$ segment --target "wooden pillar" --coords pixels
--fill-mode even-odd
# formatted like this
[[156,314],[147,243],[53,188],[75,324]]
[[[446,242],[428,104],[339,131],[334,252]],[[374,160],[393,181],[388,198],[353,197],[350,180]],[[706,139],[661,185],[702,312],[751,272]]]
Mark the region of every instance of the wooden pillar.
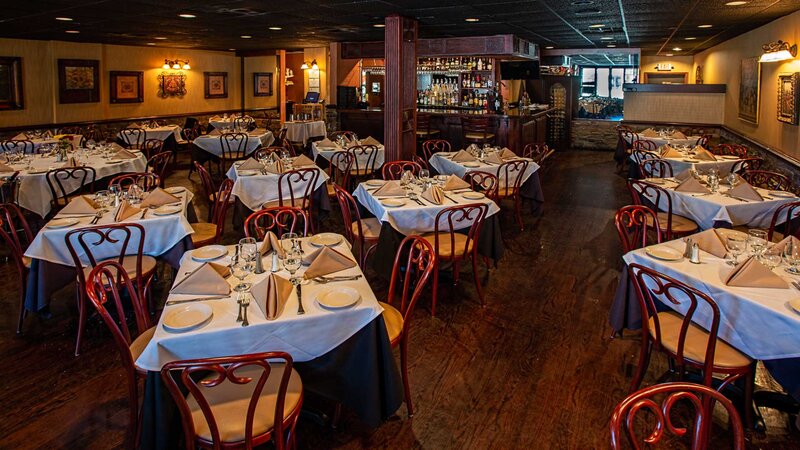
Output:
[[285,101],[286,103],[286,85],[285,81],[286,67],[286,50],[279,50],[276,52],[277,66],[278,73],[276,79],[277,105],[280,116],[280,123],[283,124],[286,120]]
[[416,20],[398,15],[392,15],[385,18],[385,65],[386,71],[384,105],[384,133],[385,161],[404,160],[411,160],[416,150],[416,44],[418,32],[418,24]]

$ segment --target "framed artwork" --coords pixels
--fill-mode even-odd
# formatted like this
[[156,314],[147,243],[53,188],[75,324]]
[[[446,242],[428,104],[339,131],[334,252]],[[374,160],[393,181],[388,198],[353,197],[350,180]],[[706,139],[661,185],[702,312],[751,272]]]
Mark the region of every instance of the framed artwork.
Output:
[[22,58],[18,57],[0,57],[0,111],[7,110],[15,110],[24,108],[22,79]]
[[742,120],[756,124],[758,124],[760,88],[760,65],[758,56],[741,60],[741,71],[739,91],[739,110],[738,117]]
[[94,60],[58,59],[59,95],[59,102],[63,104],[70,103],[84,103],[99,102],[99,60]]
[[273,74],[270,72],[258,72],[253,74],[254,78],[254,96],[273,96]]
[[205,98],[228,98],[227,83],[227,72],[204,72],[205,84]]
[[143,72],[139,71],[110,71],[110,103],[139,103],[143,102],[144,89],[143,84]]
[[158,75],[159,87],[158,95],[163,98],[172,97],[183,97],[186,93],[186,84],[185,86],[186,75],[181,72],[177,73],[163,72]]
[[777,120],[794,125],[798,125],[798,79],[800,79],[800,73],[783,73],[778,75],[778,103]]

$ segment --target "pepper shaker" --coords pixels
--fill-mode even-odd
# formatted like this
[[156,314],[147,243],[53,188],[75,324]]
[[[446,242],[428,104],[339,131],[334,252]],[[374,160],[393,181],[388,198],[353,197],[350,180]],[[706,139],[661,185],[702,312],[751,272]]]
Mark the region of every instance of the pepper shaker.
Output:
[[273,251],[271,265],[271,272],[277,272],[279,271],[279,267],[278,258],[277,252]]
[[256,274],[261,274],[265,272],[262,261],[263,255],[260,249],[258,250],[257,251],[256,262],[254,272]]
[[689,237],[690,238],[686,238],[686,243],[685,250],[683,256],[686,258],[690,258],[692,253],[693,240]]
[[691,263],[696,264],[700,264],[700,260],[699,247],[697,243],[693,243],[692,246],[690,261]]

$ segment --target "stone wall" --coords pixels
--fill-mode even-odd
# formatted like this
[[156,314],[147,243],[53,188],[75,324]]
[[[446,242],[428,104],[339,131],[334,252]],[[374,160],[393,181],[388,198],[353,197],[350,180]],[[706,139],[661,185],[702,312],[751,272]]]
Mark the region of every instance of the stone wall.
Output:
[[619,123],[619,121],[583,119],[574,119],[572,123],[571,134],[571,148],[576,149],[605,150],[613,151],[616,147],[617,141],[617,136],[615,128]]
[[769,148],[755,143],[740,136],[726,129],[720,129],[720,136],[722,141],[746,146],[748,149],[748,156],[762,158],[764,161],[762,170],[777,172],[786,175],[790,179],[794,191],[797,192],[800,187],[800,163],[792,158]]

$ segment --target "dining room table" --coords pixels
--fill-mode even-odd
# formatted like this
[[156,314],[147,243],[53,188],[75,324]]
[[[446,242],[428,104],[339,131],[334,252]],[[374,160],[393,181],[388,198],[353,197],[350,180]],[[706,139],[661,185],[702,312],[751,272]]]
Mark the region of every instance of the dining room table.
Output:
[[[145,237],[142,253],[164,261],[176,269],[179,265],[180,259],[184,252],[193,248],[191,236],[194,231],[190,224],[198,221],[192,203],[193,193],[186,188],[178,186],[164,189],[169,193],[179,198],[178,207],[161,209],[145,208],[139,213],[120,221],[114,221],[120,206],[111,205],[97,209],[95,213],[80,214],[58,213],[38,232],[24,253],[25,257],[32,258],[26,293],[25,304],[26,311],[39,312],[49,308],[51,296],[57,291],[75,280],[75,271],[74,262],[64,239],[69,231],[90,226],[120,223],[135,223],[144,227]],[[98,260],[118,256],[120,250],[119,243],[105,242],[93,250]],[[75,248],[83,264],[90,264],[82,249]],[[138,238],[130,240],[129,246],[138,246]],[[80,198],[74,198],[72,202],[80,201]]]
[[[51,212],[53,196],[49,186],[47,175],[48,171],[57,169],[65,165],[66,161],[57,161],[56,155],[44,154],[38,155],[29,155],[25,159],[11,162],[10,167],[19,171],[19,185],[17,202],[19,206],[44,218]],[[126,172],[145,172],[147,159],[142,152],[132,151],[135,158],[113,156],[122,148],[116,144],[112,144],[107,151],[82,149],[67,155],[71,157],[78,157],[82,164],[94,169],[96,173],[95,183],[102,179]],[[81,180],[74,178],[63,180],[63,185],[68,194],[75,192],[81,187]]]
[[646,135],[641,133],[628,135],[625,139],[630,145],[635,140],[649,141],[654,143],[658,147],[665,145],[677,146],[686,145],[695,145],[702,136],[695,136],[673,137],[673,135],[661,132],[656,135]]
[[80,146],[83,136],[79,134],[50,134],[46,135],[29,133],[30,132],[21,132],[12,138],[12,140],[23,140],[30,141],[33,146],[33,149],[26,149],[26,152],[39,153],[42,146],[58,144],[63,137],[76,148]]
[[[245,307],[247,323],[237,320],[240,316],[239,294],[234,290],[213,299],[195,300],[205,296],[171,293],[151,339],[136,361],[137,366],[148,371],[144,396],[141,444],[142,449],[175,449],[182,435],[177,407],[164,386],[159,374],[165,364],[179,360],[248,354],[269,351],[282,351],[291,355],[294,365],[302,380],[304,390],[334,401],[350,409],[367,425],[375,427],[394,414],[402,402],[402,383],[389,341],[381,305],[355,260],[348,242],[340,234],[324,233],[324,239],[319,235],[298,239],[301,250],[307,255],[327,246],[352,261],[352,267],[325,275],[333,281],[312,277],[303,278],[308,266],[302,265],[295,275],[300,282],[275,308],[272,317],[266,314],[266,284],[273,275],[282,278],[286,284],[292,276],[280,263],[275,272],[270,271],[271,254],[261,255],[266,272],[260,274],[252,273],[243,279],[252,287],[242,294],[250,301]],[[196,250],[183,254],[174,287],[207,262],[225,266],[230,264],[235,246],[219,246],[220,253],[208,256]],[[177,329],[172,325],[178,316],[193,307],[206,313]],[[325,300],[325,295],[334,289],[353,297],[345,304],[333,305]],[[239,282],[232,276],[226,280],[232,288]]]
[[326,124],[324,120],[295,120],[293,121],[284,121],[282,128],[286,130],[286,138],[291,142],[301,143],[305,146],[311,138],[324,138],[326,135]]
[[[323,164],[327,167],[331,159],[336,152],[348,150],[335,143],[326,145],[322,143],[324,141],[315,141],[311,143],[311,151],[312,159],[322,166]],[[384,145],[376,145],[377,149],[377,153],[375,156],[373,167],[378,168],[382,167],[385,160],[385,152]],[[364,153],[360,152],[356,156],[357,162],[354,162],[353,167],[358,167],[362,168],[367,166],[371,157],[370,153]]]
[[[223,117],[217,116],[211,117],[208,121],[209,125],[215,129],[219,130],[228,129],[232,129],[234,125],[235,119],[240,118],[242,116],[228,115]],[[247,118],[254,120],[251,116],[244,116]]]
[[[193,160],[203,163],[209,160],[216,159],[222,157],[224,144],[221,137],[222,133],[218,130],[214,130],[206,135],[198,136],[193,142],[192,154]],[[265,129],[255,129],[247,132],[247,141],[245,145],[244,154],[249,155],[253,153],[256,149],[270,146],[275,140],[272,132]]]
[[[146,139],[156,139],[164,142],[165,147],[169,147],[182,140],[182,129],[180,125],[175,124],[157,125],[159,126],[131,124],[128,128],[140,128],[146,132]],[[117,135],[118,142],[125,142],[122,132],[120,131]]]
[[[668,162],[674,175],[689,169],[694,168],[701,173],[707,173],[713,169],[724,175],[730,173],[736,164],[743,159],[732,155],[714,155],[715,160],[711,161],[698,159],[688,155],[685,157],[665,157],[653,152],[652,155],[653,159],[661,159]],[[629,169],[628,178],[640,179],[644,176],[641,171],[637,161],[633,154],[629,158]]]

